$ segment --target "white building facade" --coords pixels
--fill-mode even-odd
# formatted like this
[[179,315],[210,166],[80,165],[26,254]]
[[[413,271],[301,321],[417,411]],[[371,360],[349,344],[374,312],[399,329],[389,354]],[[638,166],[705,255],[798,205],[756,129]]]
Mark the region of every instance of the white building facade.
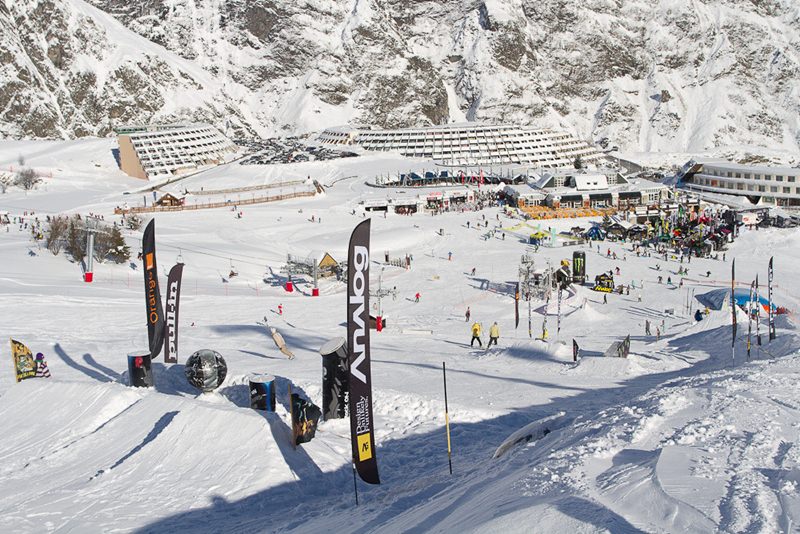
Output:
[[540,167],[571,167],[577,158],[588,164],[603,160],[605,156],[593,146],[567,133],[529,127],[470,123],[452,125],[392,130],[361,130],[345,127],[325,129],[316,140],[326,144],[359,146],[368,151],[395,151],[404,156],[431,159],[444,166],[468,166],[513,164]]
[[190,171],[202,166],[222,163],[226,157],[236,152],[236,145],[212,126],[203,124],[193,125],[160,125],[144,127],[131,126],[120,128],[118,139],[120,154],[120,168],[131,176],[143,179],[161,178]]
[[717,193],[747,197],[754,204],[761,204],[800,208],[800,168],[745,165],[720,161],[712,162],[690,162],[686,167],[690,170],[684,176],[682,181],[683,187],[701,192]]

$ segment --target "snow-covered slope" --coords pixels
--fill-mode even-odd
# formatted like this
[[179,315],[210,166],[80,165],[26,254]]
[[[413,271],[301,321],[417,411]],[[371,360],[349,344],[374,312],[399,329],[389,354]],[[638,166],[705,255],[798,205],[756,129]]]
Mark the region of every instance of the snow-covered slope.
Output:
[[698,151],[718,146],[757,145],[797,151],[800,143],[800,6],[793,0],[721,0],[707,1],[645,0],[566,2],[561,0],[445,1],[307,0],[292,3],[269,0],[156,0],[134,3],[111,0],[6,0],[0,7],[0,57],[0,131],[7,136],[65,136],[107,133],[115,123],[162,121],[180,118],[209,120],[234,133],[266,135],[307,132],[346,122],[387,126],[435,124],[468,119],[562,127],[588,139],[630,150]]
[[[372,336],[377,454],[382,484],[373,488],[359,483],[361,505],[353,503],[348,420],[325,421],[313,441],[294,450],[288,443],[287,385],[321,404],[321,363],[317,350],[326,340],[343,334],[344,284],[322,280],[320,297],[310,297],[310,280],[297,276],[294,294],[280,288],[286,252],[301,256],[320,249],[342,259],[350,231],[361,219],[358,201],[385,197],[388,191],[365,186],[364,178],[410,162],[387,155],[268,167],[226,165],[172,185],[173,190],[258,185],[309,176],[329,184],[324,195],[268,205],[244,206],[241,219],[226,209],[158,214],[156,236],[161,276],[179,255],[186,264],[181,301],[180,364],[154,364],[156,388],[140,391],[126,386],[126,355],[146,345],[141,265],[96,264],[93,284],[81,282],[81,266],[32,243],[28,228],[0,226],[0,286],[3,338],[12,337],[45,354],[54,378],[14,383],[10,364],[0,367],[0,531],[283,532],[627,532],[792,531],[800,517],[797,380],[800,373],[796,316],[779,316],[777,341],[753,347],[751,362],[745,356],[746,325],[739,330],[735,361],[731,359],[729,310],[723,309],[696,323],[683,309],[687,298],[729,284],[731,257],[743,284],[766,271],[766,258],[775,254],[776,302],[795,312],[800,304],[793,283],[800,254],[798,230],[744,230],[723,261],[693,258],[683,289],[656,283],[655,264],[677,279],[678,262],[636,257],[621,243],[608,244],[619,261],[586,248],[589,275],[621,267],[620,283],[644,281],[641,303],[635,294],[601,296],[583,286],[562,303],[561,333],[554,333],[557,307],[548,309],[549,342],[529,338],[525,305],[519,329],[514,328],[513,294],[501,290],[516,279],[519,256],[529,248],[508,230],[518,223],[495,208],[474,212],[372,218],[373,257],[414,255],[411,270],[372,263],[372,286],[397,287],[397,297],[381,299],[389,328]],[[65,211],[100,214],[110,223],[114,206],[136,199],[122,193],[139,183],[114,170],[109,140],[0,143],[0,166],[13,164],[20,153],[46,180],[28,194],[13,188],[0,197],[0,209],[27,220]],[[228,361],[229,377],[215,393],[199,394],[185,380],[182,362],[201,347],[217,349]],[[248,408],[247,376],[255,372],[277,376],[278,413],[265,415]],[[497,320],[502,330],[498,349],[470,348],[466,306],[485,327]],[[447,363],[454,475],[448,474],[441,362]],[[259,321],[265,316],[279,329],[296,359],[283,358]],[[493,460],[496,447],[525,426],[534,436]],[[631,334],[631,355],[626,359],[601,357],[605,348]],[[536,265],[555,264],[572,250],[542,247],[535,255]],[[533,304],[532,332],[541,332],[543,303]],[[548,433],[527,425],[561,413]],[[644,320],[661,328],[662,339],[644,335]],[[576,225],[574,219],[546,222],[561,231]],[[582,360],[572,363],[571,339],[581,344]],[[135,255],[142,234],[125,231]],[[484,217],[499,233],[487,240]],[[391,191],[398,198],[419,193]]]

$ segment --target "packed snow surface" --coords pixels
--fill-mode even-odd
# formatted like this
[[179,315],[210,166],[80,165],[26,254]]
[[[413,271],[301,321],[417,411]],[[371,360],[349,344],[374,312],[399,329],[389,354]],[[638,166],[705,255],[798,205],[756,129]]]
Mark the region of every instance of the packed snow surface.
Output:
[[[768,257],[775,255],[775,300],[793,312],[799,301],[793,282],[800,255],[800,234],[795,230],[745,230],[727,252],[727,261],[693,258],[682,288],[657,283],[655,265],[677,282],[678,261],[636,257],[627,244],[601,243],[600,251],[585,247],[588,277],[620,266],[618,283],[644,285],[627,295],[603,295],[581,286],[562,303],[561,331],[557,332],[557,307],[534,301],[529,338],[527,303],[521,302],[519,327],[515,329],[513,288],[521,254],[534,253],[537,268],[571,257],[573,247],[532,249],[505,229],[519,223],[496,208],[460,213],[372,216],[371,287],[398,290],[380,301],[389,327],[372,335],[372,373],[380,486],[358,485],[360,505],[354,503],[348,420],[323,421],[313,441],[293,449],[289,441],[287,386],[321,405],[321,345],[345,333],[345,288],[341,282],[322,280],[319,297],[312,297],[310,277],[294,276],[298,291],[287,293],[282,287],[286,254],[305,256],[323,250],[342,261],[352,228],[364,218],[359,200],[418,195],[419,191],[378,189],[364,184],[373,175],[419,164],[378,155],[334,162],[267,167],[224,166],[163,188],[174,193],[316,179],[329,186],[323,195],[268,204],[222,209],[156,214],[157,256],[163,289],[167,271],[180,256],[185,264],[180,316],[179,365],[154,364],[155,389],[127,387],[126,355],[147,347],[141,265],[136,259],[142,232],[125,231],[134,255],[129,265],[95,264],[93,284],[81,282],[81,266],[36,245],[18,224],[0,226],[2,336],[14,338],[45,354],[53,377],[15,383],[9,364],[0,373],[0,532],[637,532],[771,532],[796,530],[800,516],[800,403],[796,394],[800,363],[794,314],[777,317],[777,340],[754,345],[748,362],[745,349],[746,319],[741,315],[734,360],[730,340],[730,309],[724,306],[699,323],[691,317],[700,304],[691,296],[730,286],[730,261],[743,288],[758,274],[765,282]],[[114,164],[109,140],[85,140],[65,143],[19,142],[0,144],[0,169],[16,165],[19,154],[46,179],[28,194],[13,187],[0,196],[0,211],[25,220],[62,212],[102,215],[107,222],[120,221],[113,207],[152,201],[145,183],[123,176]],[[228,362],[229,376],[217,391],[203,395],[186,383],[182,364],[193,351],[208,348],[220,352]],[[275,375],[278,388],[278,412],[268,415],[249,409],[247,377],[255,372]],[[502,331],[497,349],[470,348],[470,324],[477,319],[487,328],[496,320]],[[453,472],[448,472],[441,362],[446,362]],[[276,349],[267,328],[256,323],[264,318],[281,333],[296,358],[290,361]],[[609,345],[631,334],[631,355],[626,359],[601,357]],[[503,441],[530,424],[525,439],[497,459],[491,458]],[[413,255],[411,270],[382,264],[386,250],[393,259]],[[541,223],[561,231],[590,221],[558,220]],[[660,338],[643,334],[646,319],[661,332]],[[581,346],[581,360],[572,362],[572,339]],[[545,311],[550,338],[539,341]],[[533,422],[558,421],[547,431]],[[230,193],[232,204],[250,195]]]

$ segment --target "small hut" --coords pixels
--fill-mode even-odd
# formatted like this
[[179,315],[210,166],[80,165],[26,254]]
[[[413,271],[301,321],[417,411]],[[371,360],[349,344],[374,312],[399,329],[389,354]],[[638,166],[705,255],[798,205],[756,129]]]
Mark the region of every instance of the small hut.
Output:
[[185,203],[183,198],[178,198],[173,195],[169,193],[165,193],[163,196],[156,200],[155,205],[160,206],[169,206],[173,207],[177,206],[181,206]]

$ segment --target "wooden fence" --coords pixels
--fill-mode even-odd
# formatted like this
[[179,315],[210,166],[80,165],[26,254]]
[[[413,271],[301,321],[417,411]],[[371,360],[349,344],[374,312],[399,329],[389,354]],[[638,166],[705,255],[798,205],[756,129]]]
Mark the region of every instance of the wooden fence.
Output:
[[188,191],[188,194],[200,196],[201,195],[211,195],[246,192],[267,189],[299,185],[305,183],[305,180],[294,180],[291,181],[269,184],[258,185],[241,187],[224,189]]
[[278,195],[255,197],[249,199],[233,200],[229,199],[225,201],[217,202],[199,203],[177,206],[146,206],[126,208],[115,208],[114,214],[121,215],[136,213],[171,212],[180,211],[210,209],[265,203],[295,198],[316,196],[314,191],[298,192]]

